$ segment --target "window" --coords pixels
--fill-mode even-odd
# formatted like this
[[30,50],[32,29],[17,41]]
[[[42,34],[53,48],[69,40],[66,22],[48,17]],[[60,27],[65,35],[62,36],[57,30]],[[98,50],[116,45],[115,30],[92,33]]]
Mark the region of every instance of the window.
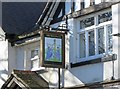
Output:
[[110,11],[103,13],[99,13],[96,15],[94,16],[93,14],[90,18],[90,16],[87,18],[83,18],[85,19],[80,20],[80,29],[77,31],[78,35],[78,46],[79,50],[78,57],[81,59],[93,59],[97,58],[102,57],[103,54],[106,53],[104,54],[112,53],[113,44],[112,39],[112,16],[111,11]]
[[97,4],[101,3],[101,0],[95,0],[95,4]]
[[89,17],[91,18],[87,18],[85,19],[80,21],[80,25],[81,23],[80,28],[81,29],[92,26],[93,24],[94,26],[94,17]]
[[112,39],[113,41],[112,36],[112,25],[109,25],[107,26],[108,30],[108,49],[111,53],[113,51],[112,47],[113,48],[112,42],[113,43]]
[[95,0],[90,0],[90,6],[95,5]]
[[98,53],[100,54],[105,52],[105,44],[104,39],[105,41],[104,37],[105,39],[104,34],[104,27],[100,27],[99,29],[98,27]]
[[80,39],[79,37],[80,41],[79,45],[80,43],[80,58],[84,58],[86,55],[86,51],[85,38],[85,33],[83,33],[79,35]]
[[34,69],[39,67],[39,55],[38,57],[39,53],[39,49],[36,48],[36,49],[31,50],[31,68]]
[[85,6],[84,0],[81,0],[80,6],[82,10],[83,8],[84,10]]
[[108,12],[98,15],[98,22],[99,24],[104,22],[112,20],[112,12]]
[[88,44],[89,42],[89,56],[95,55],[95,48],[94,35],[94,30],[93,30],[89,32],[88,31],[89,40]]

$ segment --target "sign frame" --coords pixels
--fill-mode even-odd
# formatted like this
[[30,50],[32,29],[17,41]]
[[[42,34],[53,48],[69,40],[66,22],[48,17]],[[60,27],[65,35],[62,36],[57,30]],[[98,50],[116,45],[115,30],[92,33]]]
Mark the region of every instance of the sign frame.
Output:
[[[41,53],[40,62],[41,66],[45,67],[58,68],[65,68],[65,33],[59,32],[47,31],[43,30],[41,31],[40,32],[40,37],[41,35],[40,44],[40,49]],[[47,53],[45,52],[46,50],[46,48],[45,48],[47,44],[47,40],[51,40],[53,43],[53,40],[57,40],[58,41],[57,44],[60,43],[60,49],[61,47],[60,51],[61,49],[60,54],[61,58],[60,56],[60,61],[53,61],[55,60],[50,61],[52,60],[48,61],[46,57]],[[53,58],[55,59],[54,56]]]

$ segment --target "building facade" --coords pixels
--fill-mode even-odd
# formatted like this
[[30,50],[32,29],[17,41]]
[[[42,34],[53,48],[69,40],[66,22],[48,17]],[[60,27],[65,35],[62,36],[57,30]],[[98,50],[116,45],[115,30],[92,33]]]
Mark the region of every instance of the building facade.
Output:
[[[120,5],[119,0],[114,1],[108,0],[83,0],[67,1],[67,0],[63,2],[59,0],[57,1],[59,2],[49,2],[43,12],[45,14],[42,14],[36,23],[36,26],[38,26],[35,31],[32,31],[18,36],[19,38],[20,39],[14,41],[14,46],[11,47],[9,43],[7,43],[8,45],[8,69],[9,73],[11,73],[13,69],[22,70],[27,70],[36,71],[36,72],[42,69],[43,69],[49,72],[40,74],[39,75],[49,82],[49,87],[58,87],[58,69],[56,68],[46,68],[41,66],[40,63],[40,55],[41,57],[40,48],[40,32],[41,28],[46,27],[64,29],[64,25],[69,30],[65,36],[65,68],[60,70],[61,74],[60,79],[60,83],[61,87],[73,87],[86,85],[98,83],[98,82],[104,85],[103,81],[104,82],[113,81],[119,80],[120,76],[119,61],[120,56],[119,55],[120,51],[119,46],[120,45],[119,40],[120,33],[119,30],[120,29],[119,25],[120,11]],[[117,89],[119,89],[119,84],[113,84],[112,87],[105,87],[101,86],[97,88],[106,89],[111,89],[114,87]]]

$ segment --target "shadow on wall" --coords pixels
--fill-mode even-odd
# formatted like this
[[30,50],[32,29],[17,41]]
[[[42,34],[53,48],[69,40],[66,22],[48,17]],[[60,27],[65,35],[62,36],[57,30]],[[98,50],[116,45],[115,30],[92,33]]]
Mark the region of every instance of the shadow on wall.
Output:
[[51,87],[55,87],[55,89],[58,85],[58,69],[56,68],[46,68],[46,69],[42,71],[42,70],[35,72],[38,73],[40,75],[42,75],[45,80],[47,80],[48,83],[49,81],[49,86]]
[[8,72],[5,68],[4,70],[0,70],[0,79],[4,82],[5,82],[7,77],[8,77]]
[[8,78],[8,72],[7,67],[8,69],[8,63],[6,59],[0,59],[0,88],[1,86]]
[[72,68],[68,71],[67,69],[65,72],[65,86],[70,86],[69,83],[70,81],[71,85],[72,86],[83,84],[91,83],[103,81],[104,77],[104,68],[103,70],[104,66],[103,63],[97,63],[99,64],[89,65],[83,66]]

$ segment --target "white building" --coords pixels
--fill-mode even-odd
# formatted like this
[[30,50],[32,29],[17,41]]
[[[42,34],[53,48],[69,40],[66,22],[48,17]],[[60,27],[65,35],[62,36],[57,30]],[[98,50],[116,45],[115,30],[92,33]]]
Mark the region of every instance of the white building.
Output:
[[[33,2],[35,3],[17,2],[6,2],[2,1],[4,2],[0,2],[0,51],[1,49],[0,54],[0,88],[8,78],[8,74],[9,76],[14,68],[15,69],[18,68],[17,58],[17,47],[15,47],[15,48],[10,45],[12,45],[11,42],[13,42],[15,36],[16,35],[18,35],[22,33],[26,30],[34,26],[36,21],[37,21],[46,3],[36,2],[38,3]],[[22,69],[24,69],[24,67],[23,67],[18,67]],[[19,62],[22,63],[22,61]]]
[[[56,68],[45,68],[40,66],[40,37],[39,32],[40,34],[40,28],[44,26],[49,26],[53,28],[60,28],[65,25],[68,27],[69,31],[66,35],[65,42],[65,69],[61,69],[61,87],[74,87],[79,86],[79,88],[83,86],[86,87],[90,87],[84,85],[89,84],[87,85],[92,84],[99,83],[97,84],[111,83],[116,81],[120,79],[119,55],[120,51],[119,46],[120,45],[119,40],[119,29],[120,29],[119,25],[120,11],[120,4],[118,0],[114,1],[110,0],[97,0],[84,0],[84,2],[80,2],[79,0],[75,0],[75,2],[70,2],[66,0],[65,2],[49,2],[43,12],[43,13],[40,17],[36,23],[36,30],[31,30],[30,32],[19,35],[17,41],[14,41],[14,45],[13,47],[7,46],[9,50],[8,51],[8,66],[9,70],[7,71],[11,72],[14,68],[18,70],[28,70],[37,71],[43,69],[49,72],[40,74],[43,78],[49,82],[49,86],[52,87],[58,87],[58,69]],[[102,85],[98,88],[105,89],[107,88],[112,89],[110,84],[110,86],[102,86]],[[118,89],[119,89],[119,85],[114,86]]]

